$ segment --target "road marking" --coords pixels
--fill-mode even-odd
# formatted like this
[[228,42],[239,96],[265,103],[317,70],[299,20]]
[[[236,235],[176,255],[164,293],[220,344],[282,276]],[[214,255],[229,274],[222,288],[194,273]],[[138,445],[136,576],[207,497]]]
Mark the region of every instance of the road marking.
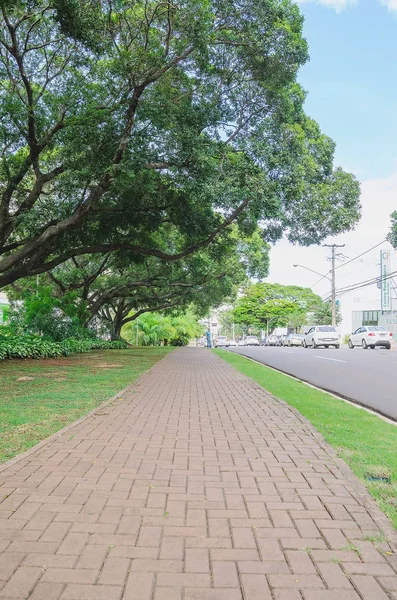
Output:
[[335,359],[327,357],[319,356],[315,356],[315,358],[321,359],[328,360],[336,362],[346,363],[347,361],[342,360],[338,359]]

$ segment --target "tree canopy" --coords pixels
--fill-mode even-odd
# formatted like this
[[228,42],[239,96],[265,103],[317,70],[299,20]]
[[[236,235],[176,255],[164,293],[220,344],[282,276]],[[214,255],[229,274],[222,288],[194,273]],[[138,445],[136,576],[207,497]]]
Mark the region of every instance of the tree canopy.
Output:
[[122,327],[147,312],[176,309],[184,309],[193,304],[197,313],[201,315],[208,312],[210,308],[222,304],[226,298],[234,299],[238,288],[246,283],[247,275],[251,274],[262,277],[267,274],[269,258],[268,247],[256,233],[251,236],[238,237],[234,225],[226,239],[222,235],[215,244],[174,262],[166,262],[154,257],[147,257],[141,262],[131,262],[125,252],[109,253],[104,256],[96,255],[87,255],[70,259],[47,274],[41,275],[38,289],[36,278],[25,278],[9,286],[10,299],[26,301],[32,295],[38,294],[46,306],[49,289],[51,301],[60,309],[67,306],[69,312],[79,315],[81,326],[101,326],[115,338],[119,338]]
[[137,266],[139,278],[146,260],[157,260],[155,269],[173,270],[172,264],[182,262],[211,246],[219,256],[225,247],[244,249],[252,264],[262,262],[261,244],[279,239],[284,233],[294,243],[311,244],[352,227],[360,216],[359,185],[353,176],[333,166],[334,144],[303,111],[305,94],[296,81],[298,69],[308,58],[306,43],[302,36],[302,17],[296,4],[289,0],[251,0],[247,2],[224,0],[182,0],[178,3],[149,0],[1,0],[0,9],[0,287],[55,269],[68,261],[92,255],[99,264],[111,252],[113,261]]
[[143,315],[134,324],[128,323],[123,329],[123,337],[131,344],[137,344],[147,346],[152,345],[157,346],[162,344],[167,345],[182,346],[187,345],[190,340],[201,336],[204,332],[204,328],[198,324],[196,315],[192,311],[188,310],[184,313],[178,312],[174,312],[168,316],[157,313],[148,313]]
[[299,328],[306,323],[307,315],[320,309],[324,303],[320,297],[313,293],[311,289],[297,286],[286,286],[278,284],[262,283],[256,283],[247,288],[244,295],[237,300],[234,312],[235,322],[242,325],[273,329],[279,327],[290,325],[295,328]]

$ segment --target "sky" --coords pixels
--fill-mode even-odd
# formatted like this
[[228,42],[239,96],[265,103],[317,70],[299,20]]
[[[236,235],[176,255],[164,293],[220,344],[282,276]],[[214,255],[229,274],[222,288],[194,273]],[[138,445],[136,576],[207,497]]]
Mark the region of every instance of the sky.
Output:
[[[305,18],[304,35],[309,45],[310,61],[301,69],[298,80],[307,92],[306,112],[318,122],[322,130],[336,142],[335,164],[356,175],[361,183],[362,218],[355,230],[326,240],[326,243],[344,243],[345,247],[340,250],[348,260],[367,250],[385,239],[390,227],[390,214],[397,206],[397,0],[320,0],[300,2],[300,8]],[[305,248],[294,246],[283,240],[274,246],[271,252],[271,265],[268,281],[312,287],[320,277],[294,264],[300,264],[323,274],[330,270],[330,264],[327,260],[329,249],[316,246]],[[392,248],[385,242],[358,260],[339,268],[336,273],[336,289],[377,276],[379,272],[379,250]],[[375,285],[340,296],[343,320],[341,331],[346,334],[351,331],[351,310],[380,310],[380,294]],[[330,285],[327,279],[323,279],[312,290],[323,296],[329,293]],[[397,270],[397,252],[392,251],[392,269]],[[397,314],[397,298],[394,307]]]

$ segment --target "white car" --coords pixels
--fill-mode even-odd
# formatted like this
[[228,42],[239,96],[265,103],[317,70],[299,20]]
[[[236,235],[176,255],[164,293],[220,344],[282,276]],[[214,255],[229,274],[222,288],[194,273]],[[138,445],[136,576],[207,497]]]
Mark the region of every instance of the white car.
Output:
[[245,341],[245,345],[248,346],[260,346],[260,343],[258,337],[254,336],[247,336]]
[[246,344],[246,343],[244,339],[240,339],[238,343],[238,346],[245,346]]
[[236,340],[232,339],[230,339],[229,342],[229,346],[231,346],[236,347],[237,345],[237,344]]
[[328,347],[333,346],[336,348],[340,348],[340,337],[335,327],[331,326],[314,326],[309,329],[302,342],[302,345],[306,348],[311,347],[316,348],[320,346]]
[[215,348],[222,347],[228,347],[229,345],[229,341],[227,337],[225,336],[218,336],[215,340]]
[[361,346],[365,349],[369,348],[374,349],[376,346],[383,347],[389,350],[391,349],[391,343],[393,339],[393,334],[380,326],[362,326],[349,336],[348,345],[352,350],[356,346]]

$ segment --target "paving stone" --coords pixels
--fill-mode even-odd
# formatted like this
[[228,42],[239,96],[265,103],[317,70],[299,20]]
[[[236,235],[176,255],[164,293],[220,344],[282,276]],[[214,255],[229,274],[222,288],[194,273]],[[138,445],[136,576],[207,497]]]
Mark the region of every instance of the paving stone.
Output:
[[0,473],[0,489],[6,497],[0,505],[0,599],[16,600],[397,600],[397,561],[393,555],[382,555],[367,537],[379,535],[379,529],[349,477],[315,435],[308,422],[206,349],[185,348],[176,350],[123,393],[123,400],[106,407],[101,418],[90,416],[15,463],[9,463]]

